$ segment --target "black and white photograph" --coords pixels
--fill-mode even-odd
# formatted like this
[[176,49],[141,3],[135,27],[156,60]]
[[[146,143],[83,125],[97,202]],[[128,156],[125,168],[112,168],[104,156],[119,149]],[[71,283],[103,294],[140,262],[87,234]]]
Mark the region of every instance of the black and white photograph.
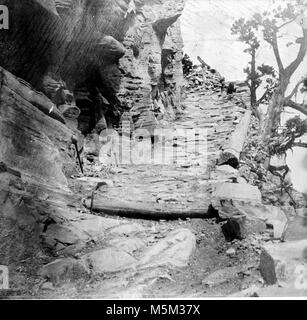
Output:
[[[204,316],[200,303],[206,300],[241,300],[245,301],[307,299],[307,0],[0,0],[0,300],[101,300],[111,302],[102,312],[104,318],[137,318],[164,315]],[[138,301],[157,301],[145,309],[137,306]]]

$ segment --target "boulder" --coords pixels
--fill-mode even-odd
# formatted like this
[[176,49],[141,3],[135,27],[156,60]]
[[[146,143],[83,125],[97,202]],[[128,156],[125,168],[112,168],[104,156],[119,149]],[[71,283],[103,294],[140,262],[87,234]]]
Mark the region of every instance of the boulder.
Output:
[[213,196],[219,200],[233,200],[250,201],[258,203],[261,203],[261,194],[259,190],[256,186],[249,185],[249,184],[228,183],[224,183],[220,185],[219,185],[216,190]]
[[217,180],[230,179],[234,182],[238,181],[239,175],[239,174],[238,170],[235,169],[229,165],[222,165],[222,166],[215,167],[217,168],[210,174],[211,179]]
[[91,241],[92,237],[88,234],[76,228],[72,225],[68,223],[65,224],[55,223],[49,226],[42,236],[43,242],[43,246],[54,251],[58,252],[63,250],[70,246],[74,246],[78,245],[84,247]]
[[288,222],[287,216],[282,209],[278,207],[260,204],[254,203],[247,203],[235,201],[234,206],[238,209],[240,213],[246,215],[249,220],[260,220],[266,223],[268,227],[273,227],[273,234],[274,238],[279,239],[283,239],[284,235]]
[[301,209],[297,209],[297,215],[291,218],[288,224],[287,228],[285,232],[284,239],[287,241],[302,240],[307,239],[307,211],[306,207]]
[[43,234],[42,237],[44,246],[57,252],[66,253],[70,252],[72,253],[76,253],[84,248],[92,241],[98,241],[104,238],[106,232],[120,227],[121,223],[119,220],[86,214],[74,215],[66,218],[67,222],[57,221],[56,223],[50,224]]
[[124,56],[125,54],[125,48],[121,43],[111,36],[104,36],[97,44],[104,56],[106,56],[113,59],[118,59]]
[[126,270],[135,266],[138,261],[125,251],[113,248],[107,248],[101,250],[95,251],[85,255],[82,257],[82,261],[96,274],[100,274],[118,272]]
[[161,240],[155,245],[145,250],[143,254],[140,258],[139,267],[144,268],[163,266],[184,267],[188,265],[190,258],[194,251],[196,247],[196,237],[190,230],[186,229],[179,229],[172,232],[165,238]]
[[225,201],[214,207],[218,212],[219,217],[223,220],[227,220],[227,223],[223,227],[223,231],[227,239],[231,240],[236,238],[241,239],[245,238],[248,234],[255,233],[263,233],[268,228],[273,228],[273,239],[284,239],[285,230],[288,224],[288,219],[283,209],[277,207],[265,205],[260,203],[240,201]]
[[108,218],[85,214],[81,217],[83,218],[76,221],[72,221],[71,224],[73,227],[87,234],[92,238],[98,240],[96,239],[102,238],[105,236],[105,232],[110,229],[114,228],[120,225],[121,223],[119,220]]
[[69,280],[77,280],[85,276],[89,275],[89,270],[86,266],[81,260],[77,260],[72,258],[67,258],[63,259],[59,259],[52,262],[46,265],[39,270],[39,275],[49,280],[53,283],[57,283]]
[[297,281],[297,276],[301,269],[306,270],[307,262],[307,240],[301,240],[299,241],[292,241],[284,243],[277,243],[265,245],[262,249],[262,252],[260,258],[260,272],[264,279],[267,283],[272,285],[280,281],[284,282],[291,281]]
[[237,176],[238,174],[238,170],[229,165],[221,165],[217,167],[215,171],[218,172],[222,172],[228,174]]

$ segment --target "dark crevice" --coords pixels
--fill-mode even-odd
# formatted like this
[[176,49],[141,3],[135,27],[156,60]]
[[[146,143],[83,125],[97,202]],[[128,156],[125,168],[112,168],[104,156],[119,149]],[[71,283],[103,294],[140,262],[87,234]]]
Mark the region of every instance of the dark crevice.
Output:
[[56,224],[56,221],[53,219],[49,217],[44,223],[43,233],[46,233],[48,228],[49,228],[50,225],[55,224]]

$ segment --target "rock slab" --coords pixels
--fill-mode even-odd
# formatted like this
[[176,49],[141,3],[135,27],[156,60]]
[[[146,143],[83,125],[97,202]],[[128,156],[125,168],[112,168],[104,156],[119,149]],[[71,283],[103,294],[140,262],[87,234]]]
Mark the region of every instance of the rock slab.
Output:
[[285,243],[270,244],[263,247],[260,259],[260,272],[264,279],[267,283],[272,285],[280,281],[285,282],[291,280],[295,281],[295,276],[298,271],[302,268],[306,269],[307,263],[307,240],[303,240],[299,241],[292,241]]

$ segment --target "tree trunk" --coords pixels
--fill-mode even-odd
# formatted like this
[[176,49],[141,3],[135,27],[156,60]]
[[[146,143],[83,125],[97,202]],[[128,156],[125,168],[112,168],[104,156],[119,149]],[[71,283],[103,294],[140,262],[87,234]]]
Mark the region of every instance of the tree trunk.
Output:
[[257,100],[256,91],[257,90],[256,87],[256,52],[257,51],[253,50],[251,56],[252,54],[251,67],[251,89],[250,87],[251,95],[251,104],[252,108],[254,108],[256,104]]
[[235,168],[238,168],[240,159],[241,153],[245,144],[251,119],[252,112],[248,110],[243,117],[233,133],[225,149],[221,154],[219,158],[218,163],[220,165],[226,164],[230,165]]
[[262,124],[261,123],[262,129],[262,139],[265,143],[269,140],[272,135],[272,134],[279,125],[280,123],[280,118],[283,105],[284,98],[282,92],[281,94],[280,89],[279,89],[277,90],[276,90],[269,104],[268,108],[267,113]]

